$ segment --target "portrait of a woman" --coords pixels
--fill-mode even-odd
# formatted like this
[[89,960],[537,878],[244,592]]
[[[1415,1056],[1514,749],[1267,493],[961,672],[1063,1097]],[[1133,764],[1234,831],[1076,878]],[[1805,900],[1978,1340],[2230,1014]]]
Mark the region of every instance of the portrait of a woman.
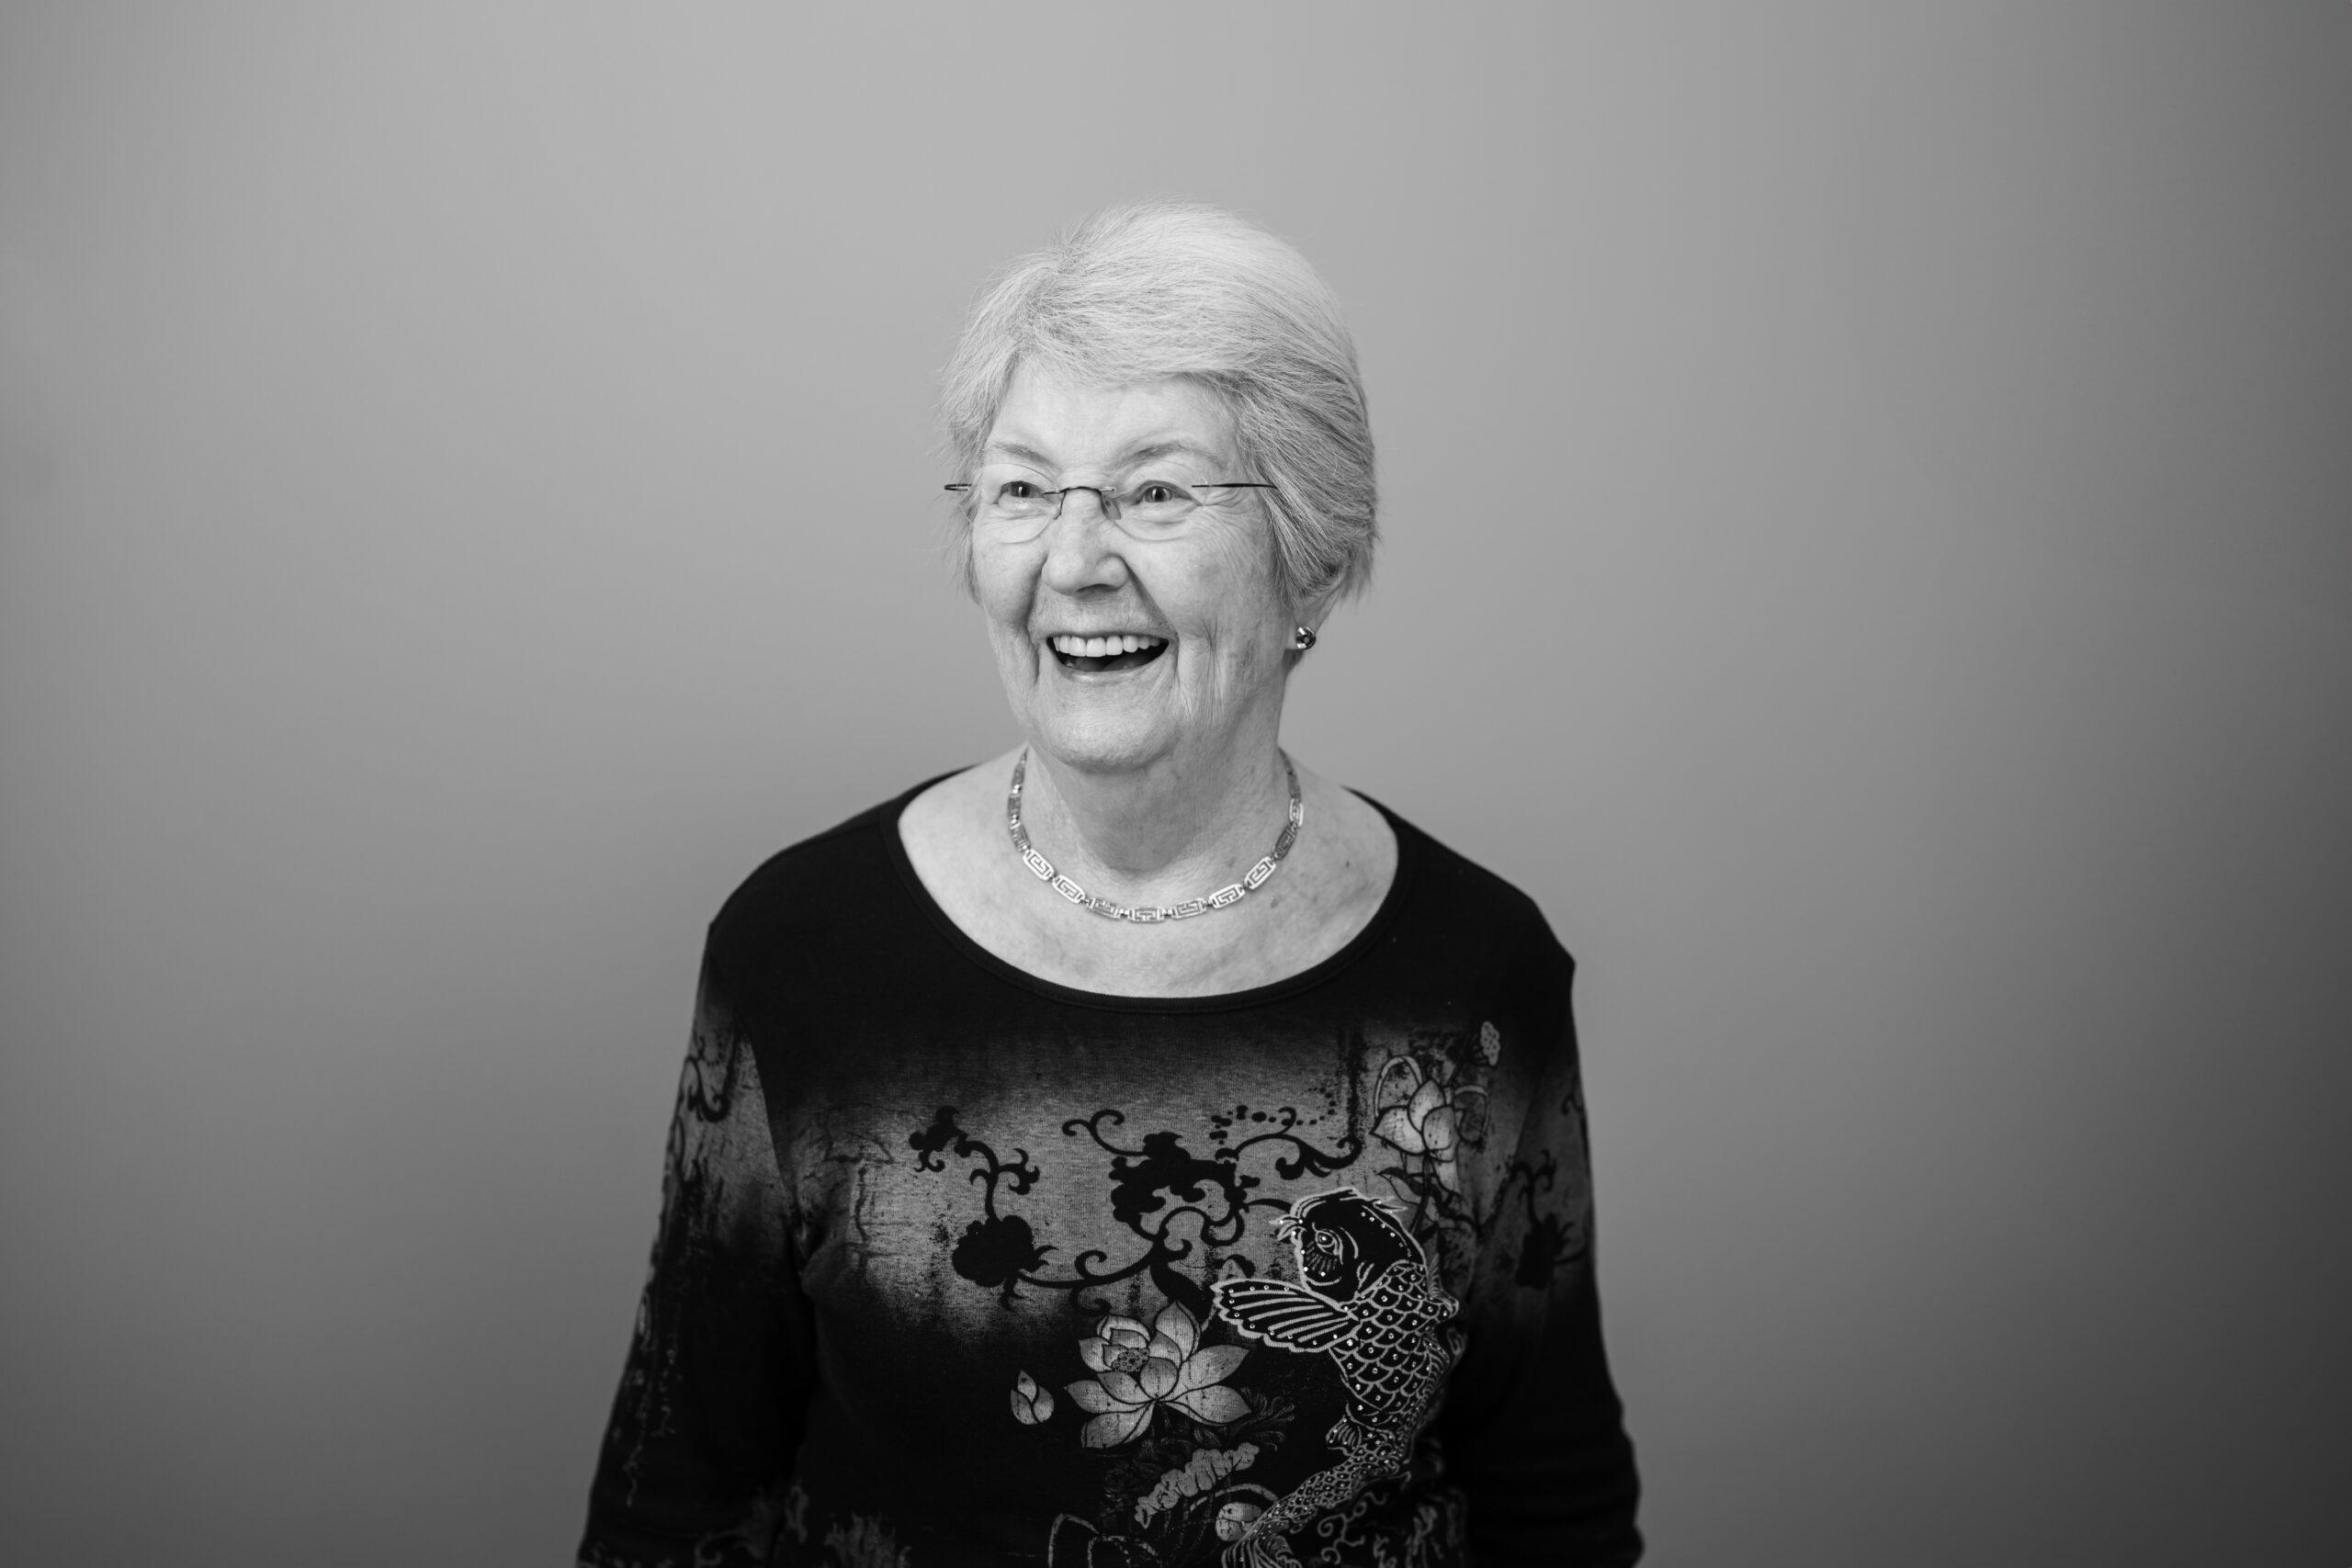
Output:
[[2027,1568],[2352,1565],[2352,1250],[2339,1240],[2352,1177],[2352,6],[2197,4],[1399,5],[187,6],[0,5],[0,1568]]
[[1337,298],[1298,251],[1246,219],[1207,205],[1145,201],[1103,209],[1002,271],[972,310],[943,381],[957,557],[1020,736],[1007,752],[925,782],[767,860],[710,924],[650,1272],[595,1478],[581,1562],[591,1568],[742,1562],[1110,1564],[1631,1563],[1640,1555],[1634,1455],[1603,1351],[1569,956],[1512,883],[1283,750],[1284,690],[1332,608],[1369,581],[1377,535],[1373,434],[1355,352]]

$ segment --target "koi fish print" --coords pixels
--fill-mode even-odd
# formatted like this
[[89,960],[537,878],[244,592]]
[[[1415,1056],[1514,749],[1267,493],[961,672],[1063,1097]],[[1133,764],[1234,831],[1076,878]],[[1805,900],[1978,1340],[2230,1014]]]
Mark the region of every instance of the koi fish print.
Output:
[[1223,1554],[1228,1568],[1294,1568],[1298,1562],[1286,1539],[1318,1515],[1405,1469],[1417,1434],[1433,1413],[1462,1346],[1459,1331],[1451,1327],[1460,1304],[1436,1284],[1422,1247],[1383,1203],[1348,1187],[1311,1195],[1295,1203],[1275,1232],[1291,1244],[1304,1285],[1266,1279],[1227,1279],[1212,1285],[1216,1311],[1241,1336],[1278,1348],[1331,1356],[1348,1396],[1344,1414],[1326,1435],[1341,1461],[1310,1477],[1267,1508]]

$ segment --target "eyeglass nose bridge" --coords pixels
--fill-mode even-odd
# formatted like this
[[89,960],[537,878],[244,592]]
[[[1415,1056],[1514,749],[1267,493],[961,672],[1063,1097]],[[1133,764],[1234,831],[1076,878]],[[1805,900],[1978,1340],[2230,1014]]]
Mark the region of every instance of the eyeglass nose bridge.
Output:
[[1115,523],[1120,519],[1120,509],[1114,494],[1099,487],[1086,486],[1067,486],[1053,492],[1056,500],[1055,520],[1059,520],[1066,507],[1068,496],[1073,492],[1085,491],[1095,495],[1100,508],[1105,518]]

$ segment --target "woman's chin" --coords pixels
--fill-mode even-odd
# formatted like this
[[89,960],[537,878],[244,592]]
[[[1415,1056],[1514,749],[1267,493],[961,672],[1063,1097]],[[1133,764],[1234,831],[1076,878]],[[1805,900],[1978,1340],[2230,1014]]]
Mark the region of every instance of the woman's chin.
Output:
[[1170,728],[1154,713],[1104,711],[1091,713],[1033,713],[1030,728],[1035,746],[1060,765],[1091,773],[1126,772],[1147,767],[1174,748]]

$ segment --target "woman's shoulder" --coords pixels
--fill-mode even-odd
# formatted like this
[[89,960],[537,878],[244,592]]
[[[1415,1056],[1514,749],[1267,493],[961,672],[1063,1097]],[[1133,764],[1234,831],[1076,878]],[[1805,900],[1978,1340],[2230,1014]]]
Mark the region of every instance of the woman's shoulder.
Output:
[[1409,868],[1411,900],[1420,919],[1439,928],[1474,936],[1500,954],[1556,955],[1560,961],[1570,962],[1536,900],[1516,884],[1445,842],[1367,794],[1363,797],[1386,818],[1397,840],[1400,876]]
[[898,878],[892,852],[897,819],[910,801],[948,774],[926,779],[826,829],[775,851],[741,880],[722,903],[711,924],[714,937],[752,932],[789,934],[795,927],[832,924],[888,889]]
[[[907,840],[934,839],[952,848],[973,837],[967,818],[1001,809],[994,794],[979,798],[984,763],[933,775],[769,855],[731,891],[710,923],[713,944],[720,949],[813,952],[873,937],[890,920],[921,913],[904,884],[917,875]],[[1493,960],[1571,964],[1534,899],[1511,881],[1436,837],[1368,793],[1322,781],[1385,828],[1394,851],[1363,858],[1385,862],[1375,880],[1385,886],[1400,927],[1418,928],[1420,940]]]

